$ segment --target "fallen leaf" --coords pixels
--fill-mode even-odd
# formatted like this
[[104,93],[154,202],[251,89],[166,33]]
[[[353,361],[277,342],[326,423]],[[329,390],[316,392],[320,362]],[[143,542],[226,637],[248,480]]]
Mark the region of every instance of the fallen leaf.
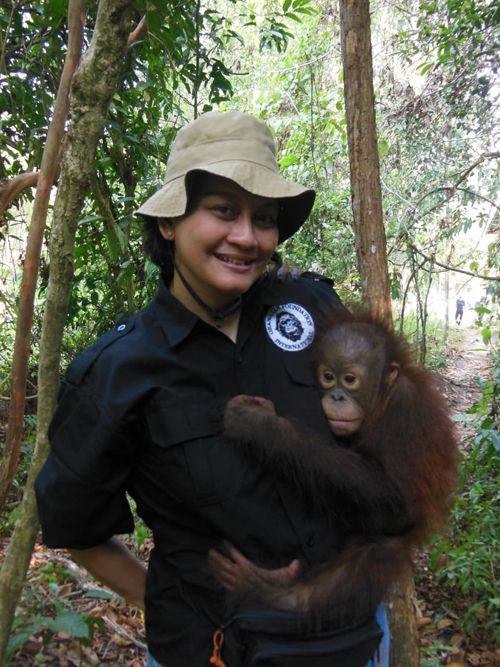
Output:
[[117,646],[122,647],[126,647],[131,646],[133,642],[130,640],[124,638],[117,634],[113,634],[113,641]]
[[452,646],[454,647],[458,647],[465,641],[465,637],[463,635],[459,634],[453,634],[448,643]]

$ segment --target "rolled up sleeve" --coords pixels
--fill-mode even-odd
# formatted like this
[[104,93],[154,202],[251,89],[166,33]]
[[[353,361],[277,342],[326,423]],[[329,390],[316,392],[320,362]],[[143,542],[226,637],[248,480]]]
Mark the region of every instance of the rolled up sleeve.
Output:
[[99,406],[98,401],[82,387],[65,383],[49,432],[51,452],[35,483],[36,496],[44,543],[49,547],[83,549],[95,546],[109,539],[112,535],[134,532],[134,521],[126,495],[127,482],[133,465],[133,428],[119,429]]

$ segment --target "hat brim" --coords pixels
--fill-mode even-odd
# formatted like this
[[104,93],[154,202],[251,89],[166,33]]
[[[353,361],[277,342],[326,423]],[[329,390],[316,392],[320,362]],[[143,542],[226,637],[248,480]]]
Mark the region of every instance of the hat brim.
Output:
[[283,242],[295,233],[306,220],[312,209],[315,198],[315,191],[287,180],[274,171],[254,162],[238,159],[197,166],[183,175],[168,182],[145,202],[137,211],[138,215],[161,218],[171,218],[185,215],[187,206],[186,176],[197,171],[206,172],[226,178],[234,182],[247,191],[258,196],[280,200],[280,209],[278,217],[279,243]]

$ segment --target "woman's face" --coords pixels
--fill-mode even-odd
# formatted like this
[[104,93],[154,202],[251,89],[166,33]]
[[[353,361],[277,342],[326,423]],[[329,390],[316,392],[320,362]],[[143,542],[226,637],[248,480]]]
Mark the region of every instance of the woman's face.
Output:
[[[278,239],[277,219],[278,215],[278,200],[265,198],[249,193],[230,180],[208,174],[201,178],[195,194],[195,206],[191,213],[171,221],[160,220],[160,231],[165,240],[175,240],[175,261],[185,279],[199,297],[211,307],[218,308],[247,291],[263,272],[277,245]],[[182,301],[185,292],[177,274],[174,274],[174,294]],[[168,231],[173,232],[173,236],[168,236]]]

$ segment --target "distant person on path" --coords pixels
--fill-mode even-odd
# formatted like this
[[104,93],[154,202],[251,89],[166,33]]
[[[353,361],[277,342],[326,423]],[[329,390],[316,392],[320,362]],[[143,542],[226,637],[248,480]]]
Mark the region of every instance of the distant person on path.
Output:
[[460,325],[462,320],[464,309],[465,304],[465,300],[461,297],[460,296],[456,302],[456,309],[455,320],[458,325]]

